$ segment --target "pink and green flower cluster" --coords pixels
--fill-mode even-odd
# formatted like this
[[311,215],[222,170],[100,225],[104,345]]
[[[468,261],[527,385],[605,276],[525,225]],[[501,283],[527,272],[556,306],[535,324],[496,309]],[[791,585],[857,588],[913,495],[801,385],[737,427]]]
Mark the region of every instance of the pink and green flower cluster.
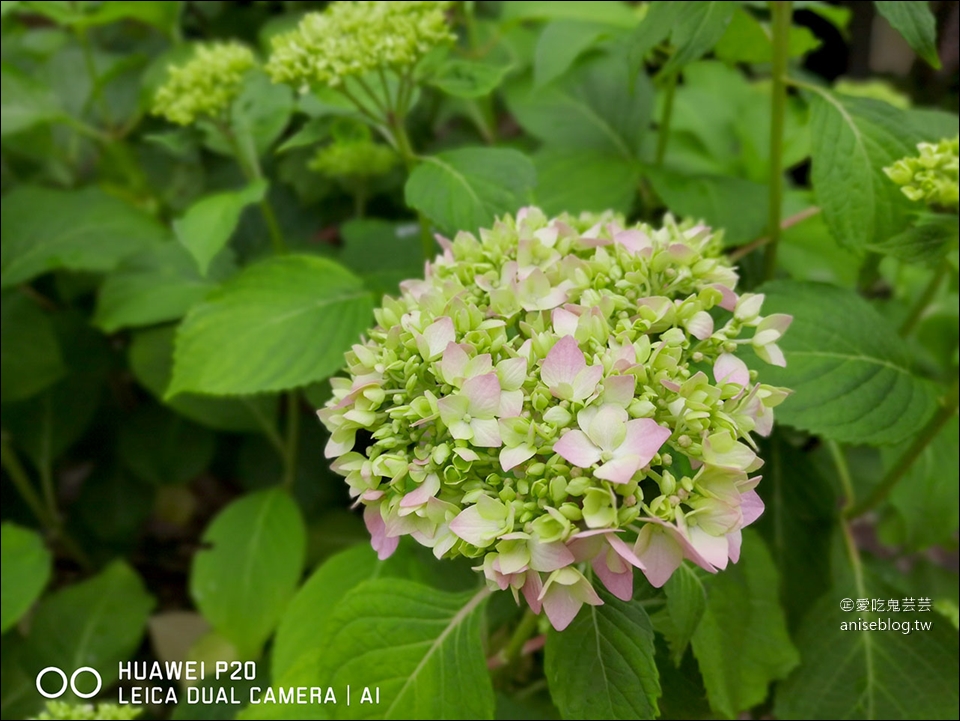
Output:
[[788,315],[761,316],[762,295],[736,293],[737,273],[721,255],[719,237],[706,227],[667,219],[660,230],[641,224],[627,228],[615,214],[548,217],[537,208],[526,208],[475,235],[461,231],[452,242],[440,237],[444,252],[427,265],[425,279],[404,282],[400,299],[385,298],[368,338],[346,354],[346,377],[334,379],[334,396],[318,415],[332,434],[325,451],[363,509],[373,546],[384,559],[407,534],[441,557],[473,557],[490,585],[520,595],[558,629],[566,628],[583,604],[602,604],[593,584],[598,578],[615,597],[630,599],[636,568],[655,586],[662,586],[685,558],[712,573],[739,559],[741,529],[759,517],[764,505],[755,491],[761,462],[750,433],[769,434],[775,409],[789,391],[760,383],[738,354],[745,346],[767,363],[785,364],[777,342],[792,321]]

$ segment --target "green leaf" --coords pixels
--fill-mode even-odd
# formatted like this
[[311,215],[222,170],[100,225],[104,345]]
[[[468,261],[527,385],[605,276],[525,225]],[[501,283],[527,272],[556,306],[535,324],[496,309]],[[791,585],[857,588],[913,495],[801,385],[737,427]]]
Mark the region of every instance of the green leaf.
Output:
[[399,284],[404,280],[422,277],[424,260],[418,225],[407,223],[399,224],[377,219],[354,219],[342,224],[340,231],[344,246],[340,261],[362,278],[366,286],[378,297],[387,294],[394,296],[399,295]]
[[105,338],[91,327],[86,316],[78,312],[69,310],[56,314],[52,319],[57,341],[66,362],[66,373],[64,377],[38,394],[18,403],[4,403],[2,410],[3,427],[12,435],[16,446],[25,452],[39,471],[45,472],[50,470],[58,457],[80,438],[98,409],[104,384],[113,365],[112,352]]
[[0,364],[2,368],[0,379],[0,396],[4,403],[25,399],[40,392],[60,379],[66,371],[50,317],[42,311],[35,301],[24,294],[14,291],[2,293],[2,301],[0,333]]
[[298,148],[311,146],[329,137],[331,129],[331,117],[325,116],[312,118],[305,123],[298,131],[278,146],[275,152],[279,154]]
[[223,399],[206,397],[185,393],[168,400],[164,399],[172,375],[175,327],[169,326],[142,331],[133,335],[128,351],[129,364],[135,378],[155,397],[183,416],[214,429],[237,432],[262,432],[264,427],[276,429],[277,397],[272,395],[259,395],[251,397]]
[[637,17],[623,2],[604,0],[553,2],[542,0],[538,1],[520,1],[503,3],[501,21],[534,20],[566,20],[602,23],[618,27],[631,28],[637,23]]
[[955,248],[959,232],[957,215],[935,214],[922,214],[917,222],[904,231],[881,242],[867,246],[872,250],[910,263],[932,263],[941,260],[952,244]]
[[647,54],[670,35],[688,2],[652,2],[647,5],[647,12],[643,19],[635,29],[629,39],[628,61],[630,70],[635,73],[641,70]]
[[497,214],[514,213],[529,202],[530,192],[536,181],[535,169],[530,160],[520,152],[511,149],[468,147],[440,153],[434,156],[427,156],[411,174],[405,186],[405,195],[407,204],[421,211],[445,232],[454,233],[460,230],[475,232],[481,227],[489,227]]
[[228,242],[237,226],[242,212],[248,205],[262,201],[265,195],[268,185],[265,180],[259,178],[240,190],[223,192],[205,196],[189,207],[184,215],[173,222],[173,229],[179,242],[188,250],[195,260],[202,276],[206,276],[211,262]]
[[294,108],[294,99],[292,89],[284,84],[273,83],[265,73],[258,71],[247,73],[240,95],[234,100],[231,110],[231,124],[242,154],[247,157],[249,167],[256,167],[251,156],[262,157],[285,130]]
[[780,422],[841,442],[875,444],[895,443],[916,432],[933,411],[935,403],[930,384],[911,373],[906,348],[887,321],[853,291],[822,284],[785,281],[765,283],[758,291],[766,294],[763,314],[785,313],[793,315],[793,323],[779,343],[788,362],[785,368],[750,362],[753,367],[761,367],[761,377],[765,383],[791,388],[794,392],[775,412]]
[[[957,442],[958,434],[958,420],[956,414],[917,457],[905,475],[890,493],[889,502],[895,516],[893,523],[900,531],[897,545],[906,545],[910,550],[920,550],[939,544],[948,544],[957,531],[960,515],[957,468],[960,461]],[[910,441],[883,450],[884,469],[889,469],[908,448]]]
[[677,71],[693,61],[697,60],[712,49],[723,36],[734,12],[738,8],[736,3],[717,1],[709,2],[684,2],[671,34],[671,42],[676,50],[659,72],[665,75]]
[[39,597],[50,578],[52,565],[52,556],[46,548],[42,539],[36,531],[24,528],[9,522],[4,522],[0,531],[0,546],[2,581],[0,588],[0,633],[6,633],[29,609]]
[[[178,329],[173,374],[167,398],[186,391],[218,395],[245,394],[289,389],[323,379],[343,365],[343,353],[371,323],[372,300],[359,279],[338,264],[324,258],[302,255],[286,255],[251,264],[192,308]],[[314,338],[317,342],[303,343],[304,338]]]
[[549,23],[540,34],[535,51],[534,64],[534,87],[539,88],[562,76],[573,64],[575,60],[599,40],[610,33],[611,27],[605,24],[561,19]]
[[303,521],[295,502],[282,489],[271,489],[242,497],[221,511],[206,530],[202,540],[208,547],[196,553],[190,575],[190,594],[200,611],[218,633],[235,645],[241,658],[257,658],[263,644],[277,625],[298,584],[304,561],[306,538]]
[[486,63],[474,62],[458,59],[451,59],[444,63],[438,70],[436,75],[429,80],[430,84],[438,88],[449,95],[461,98],[476,98],[487,95],[493,91],[499,86],[510,66],[497,66]]
[[20,185],[6,196],[0,226],[4,241],[0,249],[0,286],[5,287],[28,281],[38,275],[60,268],[101,272],[113,269],[122,259],[167,237],[167,231],[150,216],[94,187],[66,191]]
[[676,665],[680,664],[690,640],[698,627],[706,608],[706,593],[697,571],[687,563],[683,563],[665,584],[667,600],[666,608],[671,621],[672,633],[667,639],[671,648],[671,657]]
[[598,55],[584,60],[563,78],[545,87],[535,89],[532,76],[512,83],[505,88],[505,98],[512,114],[525,130],[552,147],[582,150],[590,149],[630,159],[636,158],[648,126],[653,102],[653,88],[645,73],[631,74],[629,65],[622,52]]
[[84,14],[77,24],[83,27],[105,25],[124,19],[135,20],[153,26],[169,35],[175,31],[184,2],[172,1],[112,0],[101,4],[92,12]]
[[[901,594],[883,586],[871,585],[862,594],[835,588],[812,608],[796,639],[803,663],[778,687],[773,714],[780,719],[955,719],[958,715],[958,634],[946,621],[931,613],[897,613],[843,612],[840,606],[841,599],[854,595],[875,599],[902,598]],[[856,623],[909,622],[912,633],[899,630],[860,630]],[[913,629],[916,622],[933,622],[929,630]]]
[[[742,8],[738,8],[734,13],[725,33],[715,47],[715,53],[718,58],[731,63],[768,63],[772,61],[772,34],[767,24],[762,24],[752,15]],[[790,57],[799,57],[819,47],[821,42],[808,27],[791,26],[788,40]]]
[[654,189],[674,214],[704,221],[712,227],[724,230],[724,244],[737,245],[756,239],[762,234],[767,222],[767,189],[765,185],[736,177],[705,175],[684,175],[666,168],[649,168],[644,169]]
[[[90,666],[98,671],[106,689],[117,680],[119,663],[129,659],[139,647],[145,633],[148,617],[156,602],[146,590],[140,576],[123,561],[115,561],[91,579],[60,589],[42,601],[33,617],[25,651],[25,665],[33,675],[49,665],[59,667],[69,674],[82,666]],[[77,677],[81,692],[90,691],[84,684],[93,681],[89,675]],[[52,673],[44,678],[56,691],[61,681],[51,679]],[[67,701],[76,700],[69,688],[61,700]]]
[[206,469],[213,457],[215,449],[215,438],[211,431],[193,424],[178,415],[159,406],[145,404],[125,420],[120,430],[118,449],[122,461],[140,480],[154,485],[181,484],[191,480]]
[[936,69],[940,69],[941,65],[936,46],[936,21],[927,2],[907,1],[878,1],[873,3],[879,14],[885,18],[903,37],[914,51],[931,66]]
[[0,137],[10,135],[30,128],[38,124],[56,120],[64,115],[52,90],[41,82],[25,74],[11,64],[4,62],[0,67],[0,131]]
[[[493,719],[495,701],[481,638],[484,602],[488,593],[451,594],[398,578],[364,581],[347,593],[336,606],[330,617],[331,633],[318,675],[327,685],[342,689],[349,683],[353,694],[351,705],[338,704],[330,710],[335,718],[458,718]],[[361,704],[359,696],[364,687],[379,687],[380,705]]]
[[824,219],[839,244],[858,251],[871,243],[879,242],[905,229],[912,205],[882,170],[898,159],[916,153],[916,143],[922,140],[912,129],[904,112],[884,102],[861,98],[839,97],[818,88],[811,99],[811,119],[810,124],[812,164],[811,176],[818,203],[823,212]]
[[602,606],[584,606],[568,628],[562,632],[548,631],[545,652],[544,670],[553,700],[565,719],[654,719],[658,714],[657,700],[661,694],[657,669],[654,659],[654,634],[650,619],[638,601],[624,602],[601,589]]
[[953,137],[957,134],[958,122],[958,114],[934,108],[911,108],[906,111],[909,121],[919,136],[929,140],[935,140]]
[[609,209],[628,214],[635,201],[640,174],[639,163],[617,155],[596,150],[565,147],[559,148],[548,146],[536,153],[533,158],[538,180],[535,194],[537,203],[547,214],[552,215],[568,212],[575,214],[584,211],[600,212]]
[[711,708],[728,718],[734,718],[741,712],[761,703],[767,696],[769,683],[785,678],[799,662],[799,656],[788,635],[784,616],[778,600],[778,572],[762,540],[755,532],[744,530],[740,561],[706,581],[707,603],[703,617],[691,641],[704,681]]
[[830,483],[806,453],[793,447],[779,432],[762,442],[760,455],[765,461],[763,482],[756,488],[767,508],[754,527],[764,538],[777,567],[780,571],[780,598],[791,628],[795,628],[819,597],[827,590],[830,580],[830,538],[835,525],[837,503],[836,494]]
[[197,264],[179,243],[166,242],[124,259],[115,270],[108,275],[99,289],[94,323],[108,334],[123,328],[151,325],[180,318],[195,304],[203,299],[218,282],[235,272],[233,260],[229,254],[220,255],[205,279],[197,269]]
[[84,480],[79,497],[71,509],[89,536],[104,543],[111,554],[134,551],[136,542],[153,510],[157,493],[155,488],[144,484],[118,466],[101,463],[96,465],[92,473]]

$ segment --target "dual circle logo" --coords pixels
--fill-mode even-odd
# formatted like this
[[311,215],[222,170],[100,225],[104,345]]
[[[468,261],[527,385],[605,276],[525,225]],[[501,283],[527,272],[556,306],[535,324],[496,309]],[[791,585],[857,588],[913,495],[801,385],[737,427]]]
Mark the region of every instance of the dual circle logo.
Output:
[[[69,679],[64,671],[58,667],[50,666],[41,670],[36,677],[36,688],[41,695],[49,699],[56,699],[63,695],[69,686],[70,690],[79,698],[86,699],[93,697],[102,689],[102,679],[98,671],[88,666],[78,668],[70,675]],[[78,677],[84,673],[90,673],[96,681],[96,685],[93,691],[85,693],[78,690],[76,682]],[[49,672],[59,676],[62,682],[61,688],[55,693],[47,692],[42,685],[42,680]]]

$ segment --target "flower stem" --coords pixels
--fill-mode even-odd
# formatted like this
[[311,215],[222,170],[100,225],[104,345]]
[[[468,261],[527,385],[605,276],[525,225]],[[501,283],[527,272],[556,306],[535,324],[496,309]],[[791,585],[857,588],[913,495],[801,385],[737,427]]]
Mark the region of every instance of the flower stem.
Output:
[[899,330],[900,336],[905,338],[909,336],[936,295],[943,280],[948,276],[948,265],[944,259],[940,264],[922,293],[918,298]]
[[8,440],[7,433],[3,432],[0,444],[0,460],[3,468],[7,473],[22,498],[42,526],[49,529],[55,525],[55,521],[32,485],[20,461]]
[[[408,175],[412,173],[419,159],[413,149],[405,128],[403,115],[396,114],[391,117],[391,126],[396,148],[406,168]],[[424,260],[431,260],[436,253],[436,247],[431,231],[429,222],[422,212],[417,211],[418,222],[420,226],[421,244]]]
[[790,0],[775,0],[769,3],[772,17],[772,46],[773,50],[771,104],[769,197],[769,214],[768,231],[770,239],[765,253],[764,264],[764,275],[767,280],[773,278],[776,270],[777,252],[781,232],[780,222],[783,188],[783,171],[782,164],[783,138],[786,104],[786,77],[789,52],[789,33],[792,15],[792,6]]
[[904,476],[929,443],[935,438],[943,427],[956,413],[958,406],[958,387],[960,379],[955,378],[939,408],[910,445],[867,498],[847,508],[844,515],[850,518],[855,518],[871,510],[881,503]]
[[655,159],[655,166],[660,167],[663,163],[669,139],[673,105],[678,76],[678,72],[672,72],[666,80],[665,95],[663,113],[659,126],[656,152]]
[[538,621],[538,617],[530,608],[526,608],[523,616],[515,629],[504,650],[503,654],[507,665],[513,663],[520,655],[525,644],[537,629]]

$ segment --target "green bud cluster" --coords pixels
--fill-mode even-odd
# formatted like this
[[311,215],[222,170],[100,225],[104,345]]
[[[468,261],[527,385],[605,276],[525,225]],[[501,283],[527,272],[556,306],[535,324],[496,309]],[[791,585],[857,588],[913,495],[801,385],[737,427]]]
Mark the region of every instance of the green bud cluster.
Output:
[[884,168],[884,172],[897,184],[901,186],[902,193],[914,201],[922,201],[928,205],[957,210],[960,196],[960,185],[958,185],[958,147],[960,147],[960,137],[951,139],[944,139],[936,143],[918,143],[919,155],[898,160],[891,166]]
[[294,31],[278,35],[272,41],[273,51],[265,69],[273,80],[304,88],[316,83],[338,87],[348,77],[362,76],[377,70],[390,70],[402,73],[412,67],[431,49],[454,39],[446,21],[445,12],[453,3],[449,2],[407,1],[359,1],[355,2],[334,2],[322,12],[307,14]]
[[95,705],[89,704],[74,704],[58,701],[48,701],[44,710],[35,717],[36,721],[92,721],[96,720],[115,721],[126,721],[135,719],[141,714],[142,709],[131,706],[103,703]]
[[152,112],[180,125],[190,125],[202,117],[216,118],[224,114],[240,91],[245,73],[257,64],[252,51],[247,47],[235,41],[199,45],[193,57],[183,66],[169,66],[167,80],[156,92]]
[[396,166],[398,158],[395,152],[386,145],[367,142],[336,142],[319,148],[308,164],[310,169],[328,176],[337,177],[369,178],[384,175]]

